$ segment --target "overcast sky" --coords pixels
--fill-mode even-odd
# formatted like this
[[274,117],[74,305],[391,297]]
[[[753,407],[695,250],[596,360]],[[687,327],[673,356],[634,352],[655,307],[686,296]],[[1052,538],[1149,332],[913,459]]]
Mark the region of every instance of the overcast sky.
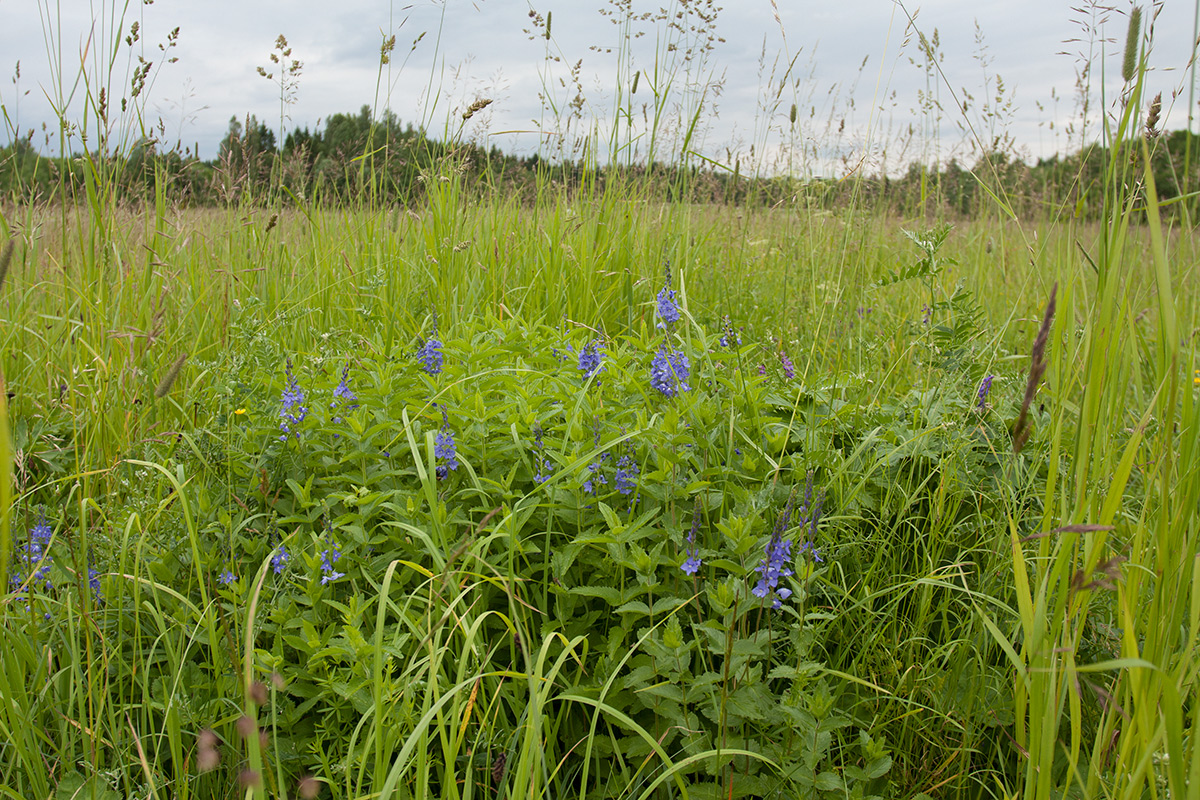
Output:
[[[279,67],[268,60],[279,34],[284,35],[302,66],[283,126],[315,126],[333,113],[389,107],[404,121],[519,152],[576,147],[578,132],[599,129],[606,140],[616,115],[618,86],[629,92],[634,71],[643,71],[633,101],[633,130],[621,124],[621,140],[645,155],[653,111],[651,86],[657,61],[659,94],[666,97],[659,142],[674,147],[702,97],[703,107],[690,147],[721,164],[748,157],[750,145],[779,168],[827,174],[878,163],[885,148],[890,165],[923,155],[972,159],[967,122],[983,137],[1009,134],[1027,158],[1078,146],[1080,54],[1105,49],[1109,107],[1120,91],[1120,59],[1127,23],[1125,2],[1107,14],[1074,11],[1084,0],[1005,0],[1001,2],[854,0],[727,0],[711,27],[713,41],[701,32],[684,37],[653,20],[617,25],[626,7],[636,16],[665,2],[553,0],[394,0],[156,0],[150,5],[130,0],[124,15],[107,0],[0,0],[0,98],[9,122],[0,142],[11,140],[12,127],[39,132],[68,97],[66,118],[80,121],[87,82],[94,93],[107,84],[114,120],[141,56],[151,63],[143,96],[145,120],[161,128],[164,145],[197,148],[202,158],[213,158],[232,117],[252,113],[276,131],[280,126]],[[1182,0],[1161,0],[1154,32],[1148,95],[1162,91],[1170,128],[1186,126],[1195,6]],[[927,83],[916,31],[937,37],[941,72]],[[1100,106],[1100,58],[1094,60],[1088,139],[1095,138]],[[458,130],[463,110],[480,97],[495,101]],[[390,64],[380,68],[380,44],[393,33],[397,40]],[[999,77],[1004,105],[989,119],[983,101],[994,98]],[[928,87],[945,111],[922,113],[922,94]],[[683,53],[706,41],[713,46],[684,63]],[[549,41],[530,12],[551,18]],[[141,38],[130,47],[123,41],[136,20]],[[572,86],[570,69],[582,58],[577,80],[582,93]],[[579,119],[571,122],[571,101],[580,93]],[[176,25],[180,29],[174,46],[161,51]],[[273,82],[256,73],[260,65],[276,75]],[[797,105],[797,125],[789,124],[792,103]],[[708,15],[716,5],[691,4]],[[955,105],[972,95],[965,114]],[[696,16],[685,16],[689,25],[705,26]]]

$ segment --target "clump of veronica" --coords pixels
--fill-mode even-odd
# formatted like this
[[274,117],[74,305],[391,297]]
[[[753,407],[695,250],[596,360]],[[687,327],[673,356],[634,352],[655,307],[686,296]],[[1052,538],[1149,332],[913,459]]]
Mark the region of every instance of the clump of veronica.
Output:
[[815,541],[817,530],[822,514],[822,509],[825,495],[824,488],[818,491],[814,501],[813,490],[813,474],[811,470],[807,475],[804,500],[797,514],[797,523],[802,531],[807,529],[809,537],[800,547],[798,554],[808,554],[815,562],[824,562],[815,545]]
[[427,339],[417,353],[417,358],[425,372],[430,375],[436,375],[441,372],[444,361],[444,357],[441,351],[442,343],[435,334]]
[[690,375],[690,362],[685,354],[678,350],[670,349],[664,344],[657,351],[651,362],[650,378],[651,386],[667,397],[675,397],[680,391],[690,391],[690,386],[687,382]]
[[321,574],[322,572],[321,584],[324,585],[337,580],[346,574],[337,571],[334,566],[340,558],[341,554],[336,542],[330,542],[326,548],[321,551]]
[[794,508],[795,496],[794,490],[778,517],[771,537],[766,547],[764,559],[756,569],[760,577],[752,592],[756,597],[763,598],[772,597],[772,608],[777,609],[781,607],[782,601],[788,599],[792,593],[790,589],[778,586],[780,579],[792,576],[794,572],[791,567],[791,556],[792,540],[783,538],[789,527]]
[[544,448],[543,431],[540,426],[536,426],[533,430],[534,436],[534,445],[536,456],[536,471],[534,475],[535,482],[542,483],[549,480],[553,472],[553,466],[548,464]]
[[590,494],[594,494],[597,485],[607,485],[608,481],[606,476],[602,471],[603,463],[609,459],[609,453],[603,453],[597,460],[588,465],[586,474],[581,486],[586,493]]
[[723,317],[722,332],[719,341],[720,346],[724,348],[731,348],[734,344],[741,345],[742,343],[740,332],[734,330],[731,319],[728,314]]
[[630,495],[637,487],[637,478],[640,472],[637,464],[630,455],[622,455],[617,462],[614,477],[614,487],[621,495]]
[[659,329],[666,329],[680,320],[681,316],[676,293],[671,287],[670,266],[666,265],[664,285],[656,297],[656,313],[659,319],[656,325]]
[[459,465],[456,450],[456,444],[453,432],[449,427],[445,411],[443,409],[443,425],[436,435],[434,453],[437,464],[435,468],[436,475],[438,480],[445,480],[450,471],[456,470]]
[[779,354],[782,368],[785,375],[788,379],[794,379],[795,375],[795,372],[793,363],[785,352],[781,350]]
[[983,380],[978,388],[977,397],[977,408],[981,413],[987,409],[987,398],[991,388],[995,375],[989,374]]
[[273,519],[268,522],[267,528],[268,540],[270,545],[275,551],[270,560],[272,570],[277,574],[282,574],[290,560],[290,555],[281,540],[277,522]]
[[602,363],[604,352],[597,340],[592,340],[581,349],[578,355],[578,368],[583,374],[584,381],[590,379],[603,369]]
[[[28,540],[24,546],[17,549],[17,563],[25,569],[30,585],[40,581],[47,592],[54,587],[49,577],[51,566],[49,547],[54,532],[42,514],[38,521],[29,531]],[[17,572],[9,580],[14,587],[20,586],[26,578]]]
[[289,434],[293,433],[299,440],[299,432],[297,428],[307,415],[308,408],[303,405],[304,399],[304,393],[299,387],[293,371],[292,363],[289,357],[286,363],[286,368],[285,372],[287,384],[281,396],[280,427],[282,434],[279,440],[286,441]]
[[[349,364],[346,364],[343,368],[338,385],[334,389],[333,394],[334,398],[330,405],[330,409],[337,409],[341,406],[348,410],[352,410],[358,407],[357,396],[350,388],[348,384],[348,380]],[[335,423],[339,423],[342,421],[340,416],[334,415],[331,420]]]
[[687,538],[686,559],[680,567],[681,571],[688,575],[696,575],[703,563],[699,556],[699,549],[695,542],[700,524],[700,509],[698,504],[693,513],[692,525]]

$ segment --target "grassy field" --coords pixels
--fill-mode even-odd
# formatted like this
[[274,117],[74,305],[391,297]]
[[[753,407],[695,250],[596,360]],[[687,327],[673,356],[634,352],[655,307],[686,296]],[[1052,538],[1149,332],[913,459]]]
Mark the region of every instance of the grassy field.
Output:
[[14,798],[509,798],[1200,797],[1195,690],[1200,612],[1197,231],[1184,203],[1159,209],[1141,125],[1141,70],[1133,71],[1095,200],[1099,221],[1079,221],[1066,201],[1040,220],[1014,220],[1003,201],[976,220],[903,219],[797,201],[770,208],[661,203],[638,182],[567,191],[546,180],[532,204],[468,187],[451,157],[428,175],[420,204],[334,208],[271,197],[215,210],[118,204],[96,171],[76,204],[0,205],[0,665],[0,796]]

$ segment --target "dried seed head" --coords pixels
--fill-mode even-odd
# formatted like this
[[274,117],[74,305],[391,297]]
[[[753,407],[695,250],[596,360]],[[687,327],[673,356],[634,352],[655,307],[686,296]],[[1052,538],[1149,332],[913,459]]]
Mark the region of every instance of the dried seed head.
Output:
[[238,780],[239,784],[243,787],[251,787],[260,788],[262,784],[261,775],[256,771],[247,769],[239,773]]
[[494,100],[486,98],[480,98],[473,102],[462,115],[463,122],[472,118],[477,112],[482,110],[491,104]]
[[215,733],[207,728],[199,732],[197,739],[197,768],[202,772],[212,771],[220,764],[220,756],[218,748],[218,739]]
[[243,715],[237,720],[236,729],[239,735],[244,739],[248,739],[256,734],[257,727],[255,721],[249,716]]
[[1030,371],[1020,413],[1013,429],[1013,454],[1019,454],[1031,432],[1032,427],[1028,419],[1028,411],[1036,394],[1038,385],[1047,366],[1045,350],[1055,311],[1057,286],[1057,281],[1051,291],[1042,322],[1032,349]]
[[299,797],[305,800],[313,800],[319,795],[321,786],[320,782],[315,778],[311,776],[306,776],[299,781],[297,789]]
[[266,704],[268,697],[267,687],[261,681],[253,681],[249,687],[248,694],[251,700],[256,704],[261,706]]
[[1160,91],[1150,103],[1149,109],[1145,125],[1146,133],[1147,137],[1152,139],[1158,136],[1160,132],[1158,126],[1161,114],[1162,95]]

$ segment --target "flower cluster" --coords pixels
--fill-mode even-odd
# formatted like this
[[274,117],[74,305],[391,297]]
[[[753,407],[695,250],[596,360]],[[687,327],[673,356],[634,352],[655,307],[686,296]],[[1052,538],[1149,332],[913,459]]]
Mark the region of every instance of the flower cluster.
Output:
[[321,570],[322,574],[321,583],[323,585],[337,580],[346,574],[336,571],[334,565],[339,559],[341,554],[336,543],[331,543],[321,554]]
[[985,411],[987,407],[987,398],[991,388],[995,375],[989,374],[982,380],[977,393],[977,409],[981,412]]
[[752,592],[756,597],[765,598],[769,596],[773,598],[772,607],[778,609],[781,605],[782,600],[786,600],[792,593],[790,589],[778,585],[781,578],[792,576],[795,572],[790,568],[792,540],[783,538],[790,524],[795,498],[793,492],[778,517],[772,535],[766,547],[764,559],[757,568],[760,578]]
[[424,343],[417,353],[417,359],[421,364],[424,371],[430,375],[436,375],[441,372],[444,361],[444,357],[441,351],[442,343],[437,337],[435,332]]
[[789,380],[795,378],[795,371],[793,363],[785,352],[781,350],[779,354],[782,368],[785,375]]
[[692,527],[687,537],[686,559],[679,568],[687,575],[695,575],[703,564],[699,556],[699,546],[694,542],[700,526],[700,508],[698,504],[693,513]]
[[436,435],[434,453],[437,464],[435,470],[438,480],[445,480],[451,470],[456,470],[459,465],[456,452],[456,444],[453,433],[445,423]]
[[288,358],[285,372],[287,384],[281,396],[280,426],[281,432],[280,441],[286,441],[289,434],[294,433],[299,440],[299,432],[296,427],[303,421],[309,409],[303,405],[305,395],[298,385],[292,367],[292,362]]
[[[28,540],[23,548],[17,548],[17,563],[27,570],[30,584],[41,581],[46,591],[50,591],[53,585],[49,577],[51,562],[49,547],[53,532],[43,515],[30,531]],[[13,586],[19,586],[25,579],[19,574],[14,574],[10,579]]]
[[637,488],[637,478],[640,473],[639,467],[630,455],[623,455],[618,459],[614,479],[614,486],[621,495],[629,495]]
[[[339,383],[333,392],[334,398],[330,405],[330,409],[337,409],[342,402],[345,402],[345,410],[352,410],[358,407],[357,396],[350,388],[348,384],[349,363],[343,367]],[[334,415],[331,420],[336,424],[342,421],[340,416]]]
[[666,269],[664,285],[656,297],[656,313],[660,320],[655,325],[660,329],[665,329],[679,321],[681,316],[676,293],[671,287],[670,269],[668,264]]
[[534,480],[538,483],[542,483],[548,480],[553,472],[553,466],[548,464],[544,449],[543,430],[538,426],[533,429],[534,437],[534,445],[537,456],[537,470],[534,475]]
[[740,333],[733,328],[731,318],[726,314],[723,319],[722,328],[722,332],[719,341],[720,346],[724,348],[730,348],[735,345],[741,345],[742,341]]
[[584,346],[578,354],[578,368],[583,374],[584,380],[590,379],[603,369],[602,361],[604,353],[598,341],[594,340]]
[[650,378],[651,386],[667,397],[673,397],[682,391],[690,391],[690,386],[687,382],[690,375],[690,362],[686,355],[680,351],[670,349],[664,344],[658,350],[652,360]]

